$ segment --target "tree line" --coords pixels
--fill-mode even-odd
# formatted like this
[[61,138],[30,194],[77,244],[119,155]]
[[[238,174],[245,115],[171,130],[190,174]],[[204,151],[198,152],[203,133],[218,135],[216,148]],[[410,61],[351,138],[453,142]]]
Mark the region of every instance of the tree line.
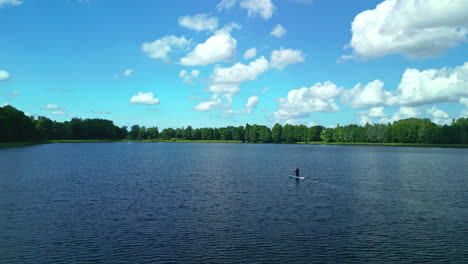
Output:
[[286,125],[275,124],[272,128],[262,125],[229,126],[218,128],[193,128],[189,125],[185,128],[166,128],[161,131],[156,127],[147,127],[136,125],[131,126],[130,131],[126,126],[118,127],[112,121],[103,119],[86,119],[74,118],[69,121],[61,122],[53,121],[46,117],[41,116],[36,118],[27,116],[22,112],[11,106],[0,107],[0,142],[28,141],[41,140],[68,139],[112,139],[117,140],[121,139],[138,140],[210,140],[237,141],[253,143],[278,143],[317,142],[321,141],[332,142],[367,143],[415,143],[438,144],[468,144],[468,118],[462,118],[453,121],[451,125],[436,125],[428,119],[409,118],[386,124],[377,124],[361,126],[356,125],[340,126],[333,128],[326,128],[322,126]]

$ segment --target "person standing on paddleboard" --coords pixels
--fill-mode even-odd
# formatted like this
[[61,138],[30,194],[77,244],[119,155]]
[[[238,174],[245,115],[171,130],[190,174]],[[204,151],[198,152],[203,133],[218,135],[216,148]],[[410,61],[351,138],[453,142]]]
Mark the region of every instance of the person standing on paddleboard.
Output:
[[294,171],[296,177],[299,177],[299,168],[296,168]]

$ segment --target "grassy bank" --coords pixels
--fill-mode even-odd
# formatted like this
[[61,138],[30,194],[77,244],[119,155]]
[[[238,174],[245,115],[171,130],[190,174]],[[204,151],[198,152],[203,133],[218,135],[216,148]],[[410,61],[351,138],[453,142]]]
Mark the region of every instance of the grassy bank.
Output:
[[403,146],[416,147],[443,147],[462,148],[468,148],[468,144],[436,144],[414,143],[361,143],[339,142],[299,142],[296,144],[301,144],[322,145],[348,145],[369,146]]
[[[243,143],[242,141],[230,140],[180,140],[175,139],[171,140],[143,140],[139,141],[133,140],[49,140],[43,141],[21,142],[0,142],[0,149],[5,148],[9,148],[22,147],[40,144],[71,143],[92,143],[115,142],[157,142],[180,143]],[[359,143],[337,142],[325,142],[299,142],[296,144],[319,145],[346,145],[369,146],[386,146],[429,147],[439,147],[462,148],[468,148],[468,144],[431,144],[409,143]]]
[[49,142],[45,141],[35,141],[33,142],[0,142],[0,149],[7,148],[23,147],[28,146],[47,143]]
[[182,140],[174,139],[172,140],[149,140],[133,141],[130,142],[162,142],[181,143],[243,143],[242,141],[230,140]]
[[94,143],[111,142],[122,142],[125,140],[48,140],[47,143]]

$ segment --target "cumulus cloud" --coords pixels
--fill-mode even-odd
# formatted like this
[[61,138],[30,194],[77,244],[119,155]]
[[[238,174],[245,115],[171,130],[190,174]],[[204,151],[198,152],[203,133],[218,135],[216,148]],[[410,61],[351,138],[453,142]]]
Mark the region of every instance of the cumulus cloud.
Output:
[[177,37],[173,35],[169,35],[171,36],[166,36],[160,39],[158,39],[152,42],[147,42],[142,44],[142,51],[149,57],[155,59],[160,59],[164,61],[168,61],[169,59],[168,54],[175,49],[183,49],[187,48],[190,44],[192,40],[187,40],[184,36],[180,37]]
[[217,7],[218,12],[220,12],[225,9],[229,9],[233,7],[235,5],[236,1],[237,0],[223,0],[217,4],[216,9]]
[[200,72],[200,71],[195,69],[190,72],[190,73],[186,70],[181,70],[179,74],[179,77],[183,79],[184,82],[188,83],[192,83],[193,79],[197,78],[199,76]]
[[60,106],[53,104],[49,104],[45,106],[42,108],[46,110],[55,111],[64,110],[64,108]]
[[351,89],[344,92],[341,99],[343,103],[350,105],[353,108],[362,108],[376,106],[388,105],[393,99],[391,92],[383,90],[384,84],[381,80],[376,80],[371,82],[364,86],[360,82]]
[[287,65],[299,63],[304,61],[304,56],[300,50],[286,49],[282,48],[279,50],[274,50],[271,54],[270,63],[271,67],[276,68],[281,70],[285,68]]
[[209,100],[200,102],[193,108],[197,111],[208,111],[220,108],[225,108],[229,107],[233,97],[235,95],[240,91],[239,87],[241,83],[254,80],[260,75],[269,69],[269,63],[263,56],[247,64],[237,63],[230,67],[222,67],[218,65],[214,68],[213,72],[210,77],[210,84],[205,91],[213,94]]
[[[233,97],[240,91],[239,87],[243,82],[256,80],[258,76],[259,76],[270,69],[272,65],[263,56],[252,61],[248,64],[237,63],[230,67],[223,67],[216,65],[210,77],[210,84],[205,91],[213,94],[212,98],[206,101],[200,102],[194,109],[198,111],[208,111],[223,107],[229,107]],[[289,64],[296,63],[303,60],[301,52],[292,50],[280,49],[282,50],[273,51],[272,55],[272,59],[276,68],[282,69]],[[225,112],[235,113],[235,111],[228,111]],[[322,91],[317,91],[318,93]]]
[[257,106],[259,102],[259,97],[257,96],[252,96],[250,97],[249,97],[246,105],[245,106],[246,109],[248,113],[251,113],[253,109],[255,109]]
[[372,118],[381,118],[386,116],[387,115],[383,112],[384,108],[385,107],[373,107],[368,111],[367,115]]
[[386,118],[387,115],[384,112],[384,107],[374,107],[368,110],[369,111],[358,112],[358,115],[360,115],[360,124],[363,125],[368,124],[366,123],[372,124],[375,118]]
[[243,57],[246,59],[250,59],[256,57],[256,48],[251,48],[247,50],[246,50]]
[[218,30],[214,35],[209,38],[203,43],[199,44],[185,57],[181,58],[180,63],[185,66],[205,65],[222,61],[229,61],[235,58],[236,52],[237,40],[232,37],[229,30]]
[[231,67],[226,68],[218,66],[215,67],[213,73],[210,77],[213,83],[239,83],[251,80],[255,80],[258,76],[268,70],[269,64],[267,60],[263,56],[253,61],[252,61],[247,65],[241,63],[237,63]]
[[370,58],[380,57],[391,54],[402,54],[408,57],[419,58],[436,56],[457,45],[467,40],[468,28],[468,6],[465,0],[385,0],[374,9],[363,11],[355,17],[352,23],[352,38],[350,42],[350,46],[356,54]]
[[216,83],[207,87],[205,91],[209,93],[212,93],[216,95],[222,95],[230,102],[232,101],[232,97],[240,91],[239,84],[240,83]]
[[18,91],[11,91],[11,92],[7,94],[10,96],[17,96],[21,93]]
[[0,8],[3,8],[9,5],[11,6],[15,6],[20,5],[24,2],[23,1],[15,0],[0,0]]
[[91,111],[91,113],[101,115],[107,115],[112,113],[109,111]]
[[130,98],[129,102],[133,104],[139,104],[154,105],[159,104],[160,100],[158,98],[154,98],[154,94],[151,92],[146,93],[140,92],[136,95],[134,95]]
[[275,7],[273,4],[271,0],[242,0],[240,3],[241,8],[247,9],[249,17],[250,16],[259,15],[265,20],[267,20],[271,18],[275,9]]
[[367,116],[370,118],[381,118],[386,117],[386,114],[383,112],[384,108],[385,107],[374,107],[366,111],[360,112],[357,114],[363,116]]
[[277,110],[274,114],[275,117],[280,120],[289,120],[299,118],[308,117],[313,112],[335,112],[339,110],[339,108],[335,101],[341,94],[344,89],[336,86],[333,82],[327,82],[323,83],[317,83],[309,88],[304,87],[297,90],[291,90],[288,94],[287,98],[279,98],[279,106]]
[[436,107],[433,107],[427,110],[427,114],[428,114],[433,117],[439,119],[445,119],[449,118],[449,115],[445,112],[441,110]]
[[415,106],[433,103],[450,102],[456,102],[462,97],[468,97],[468,61],[461,66],[453,68],[431,69],[427,70],[407,69],[404,73],[401,81],[395,93],[395,99],[399,104]]
[[0,70],[0,81],[8,81],[10,77],[10,76],[9,72],[2,70]]
[[254,110],[257,106],[259,102],[259,97],[257,96],[253,96],[249,97],[245,106],[244,109],[243,109],[239,111],[235,111],[231,109],[225,111],[224,114],[228,115],[237,114],[249,114],[253,112],[253,108]]
[[432,107],[426,111],[429,116],[430,116],[432,121],[435,123],[440,125],[449,124],[451,120],[446,112],[435,107]]
[[287,31],[282,25],[278,24],[273,28],[273,29],[270,34],[271,35],[276,37],[279,38],[283,37],[287,32]]
[[464,65],[453,68],[431,69],[426,70],[410,69],[406,69],[396,90],[391,92],[384,90],[384,83],[378,79],[364,86],[359,83],[354,88],[344,91],[341,99],[343,103],[349,105],[353,108],[361,108],[381,106],[418,106],[436,103],[456,102],[464,97],[468,97],[468,61]]
[[133,69],[127,69],[122,73],[124,76],[128,76],[127,77],[132,75],[134,71]]
[[381,119],[380,120],[381,123],[388,123],[388,122],[392,123],[399,120],[403,119],[419,117],[422,114],[416,109],[418,108],[413,107],[401,106],[398,111],[394,113],[390,119],[386,117],[385,117]]
[[462,97],[461,99],[460,97],[459,103],[464,105],[465,108],[462,114],[462,117],[468,117],[468,97]]
[[194,106],[194,110],[196,111],[200,111],[204,112],[214,110],[214,109],[227,107],[226,105],[217,95],[213,95],[211,99],[206,101],[202,101],[198,103],[198,104]]
[[190,29],[198,31],[205,31],[203,30],[213,31],[217,29],[218,25],[218,19],[215,17],[211,17],[207,14],[195,14],[197,15],[189,16],[183,16],[179,18],[178,22],[180,26]]
[[52,115],[63,116],[74,116],[68,112],[64,107],[58,105],[52,104],[48,104],[48,105],[41,107],[45,110],[49,111]]

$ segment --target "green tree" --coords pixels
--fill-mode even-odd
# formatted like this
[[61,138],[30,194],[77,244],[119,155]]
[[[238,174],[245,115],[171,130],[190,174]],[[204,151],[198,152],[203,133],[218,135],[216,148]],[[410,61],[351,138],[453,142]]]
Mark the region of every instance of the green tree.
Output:
[[272,136],[272,139],[274,143],[281,143],[282,141],[282,126],[280,124],[276,123],[273,127],[271,132]]

